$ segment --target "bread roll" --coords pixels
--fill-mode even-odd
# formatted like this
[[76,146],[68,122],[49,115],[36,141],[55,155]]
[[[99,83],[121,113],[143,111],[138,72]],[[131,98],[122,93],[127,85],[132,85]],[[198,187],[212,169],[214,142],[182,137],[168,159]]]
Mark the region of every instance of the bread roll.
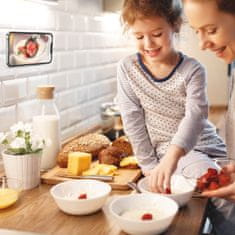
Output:
[[92,133],[94,134],[90,134],[77,138],[65,145],[58,155],[57,160],[58,165],[63,168],[66,168],[68,163],[68,153],[71,152],[84,152],[92,154],[92,158],[96,158],[101,150],[107,147],[111,144],[110,140],[105,136],[100,134]]
[[110,146],[106,148],[101,151],[100,152],[98,156],[99,162],[99,163],[112,165],[119,166],[121,160],[124,156],[123,152],[116,147],[114,146]]
[[113,140],[112,146],[115,146],[116,147],[123,152],[125,156],[132,156],[133,154],[132,146],[131,145],[127,137],[125,136],[121,136],[123,137],[120,137],[114,141]]

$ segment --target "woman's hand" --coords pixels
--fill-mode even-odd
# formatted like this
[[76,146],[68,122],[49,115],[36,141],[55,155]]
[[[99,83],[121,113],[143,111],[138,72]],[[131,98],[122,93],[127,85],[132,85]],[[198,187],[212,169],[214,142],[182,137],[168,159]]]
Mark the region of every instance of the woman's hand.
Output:
[[177,166],[178,161],[181,156],[185,155],[185,151],[181,148],[177,146],[173,145],[171,145],[166,154],[161,160],[159,164],[153,169],[150,172],[149,182],[150,190],[154,192],[156,192],[165,193],[166,189],[170,189],[170,180],[171,176],[174,172]]
[[220,188],[216,190],[208,191],[203,192],[202,195],[202,196],[209,197],[214,197],[223,198],[227,200],[230,200],[235,202],[235,182],[233,182],[233,183],[227,186]]
[[232,183],[224,187],[218,188],[220,189],[210,191],[206,191],[202,193],[202,196],[209,197],[217,197],[222,198],[233,201],[235,202],[235,178],[234,180],[235,172],[235,164],[231,164],[223,168],[223,170],[225,173],[230,174],[231,177],[233,181]]

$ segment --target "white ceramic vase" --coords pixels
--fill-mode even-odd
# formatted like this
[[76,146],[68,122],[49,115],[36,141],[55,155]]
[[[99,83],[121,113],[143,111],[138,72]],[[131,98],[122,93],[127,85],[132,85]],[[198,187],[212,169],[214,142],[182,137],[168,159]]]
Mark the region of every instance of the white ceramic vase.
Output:
[[8,187],[12,188],[25,190],[30,189],[37,187],[40,183],[40,175],[41,157],[42,153],[41,152],[37,153],[21,155],[15,155],[7,154],[4,150],[2,153],[5,172],[7,180]]

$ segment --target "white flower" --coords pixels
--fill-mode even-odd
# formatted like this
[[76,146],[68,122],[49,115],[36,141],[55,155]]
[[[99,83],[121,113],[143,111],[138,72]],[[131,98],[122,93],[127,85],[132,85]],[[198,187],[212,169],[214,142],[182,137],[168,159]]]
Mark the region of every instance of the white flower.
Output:
[[25,139],[21,137],[17,137],[10,143],[10,147],[13,149],[26,148],[26,146]]
[[44,140],[40,137],[36,135],[35,134],[32,138],[31,145],[32,143],[31,147],[33,151],[37,151],[39,149],[43,149],[45,145],[44,142]]
[[18,131],[24,131],[24,126],[23,122],[18,122],[18,123],[13,125],[10,129],[13,134],[16,135]]
[[32,133],[32,124],[30,123],[26,123],[24,126],[24,131],[27,132]]
[[12,131],[4,133],[0,133],[0,144],[4,145],[8,152],[9,152],[16,155],[22,154],[35,153],[42,150],[45,146],[45,140],[43,140],[40,136],[34,135],[33,136],[32,125],[29,123],[18,122],[18,123],[13,125],[10,129]]

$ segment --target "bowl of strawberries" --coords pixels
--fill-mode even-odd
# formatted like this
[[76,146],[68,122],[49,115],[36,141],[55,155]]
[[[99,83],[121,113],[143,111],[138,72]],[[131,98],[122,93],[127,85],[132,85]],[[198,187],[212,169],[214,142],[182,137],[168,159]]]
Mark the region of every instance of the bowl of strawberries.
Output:
[[178,211],[178,207],[177,203],[173,200],[165,196],[146,193],[139,194],[132,194],[128,195],[120,196],[110,202],[109,207],[109,211],[114,220],[119,226],[123,231],[129,234],[139,235],[156,234],[162,234],[169,227]]
[[197,179],[197,186],[196,188],[198,192],[202,192],[210,190],[215,190],[222,187],[226,186],[231,183],[231,175],[227,173],[225,169],[227,165],[232,163],[235,164],[235,161],[230,159],[224,158],[217,158],[213,160],[215,160],[215,164],[217,167],[217,169],[213,168],[208,168],[206,172]]
[[181,207],[187,204],[190,200],[193,194],[195,187],[195,182],[187,179],[183,176],[181,175],[173,174],[171,178],[171,187],[166,189],[165,193],[160,193],[152,192],[149,187],[148,177],[143,178],[137,183],[139,190],[143,193],[150,193],[154,195],[163,195],[176,201],[179,206]]
[[91,214],[101,209],[103,206],[111,191],[111,186],[107,183],[95,180],[69,180],[55,185],[51,188],[50,192],[60,210],[68,214],[75,215],[86,215]]

